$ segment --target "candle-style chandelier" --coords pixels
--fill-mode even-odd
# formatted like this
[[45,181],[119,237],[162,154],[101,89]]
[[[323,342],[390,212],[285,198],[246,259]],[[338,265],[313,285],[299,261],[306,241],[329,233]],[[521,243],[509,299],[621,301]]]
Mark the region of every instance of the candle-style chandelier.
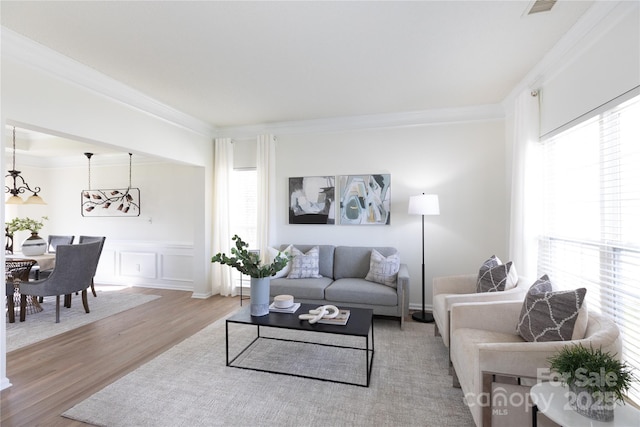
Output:
[[[16,170],[15,163],[15,139],[16,131],[14,126],[13,129],[13,139],[12,168],[4,178],[11,177],[13,182],[12,187],[5,185],[5,193],[10,194],[5,203],[8,204],[46,204],[45,201],[37,194],[41,191],[40,187],[31,188],[21,175],[21,171]],[[26,191],[33,193],[24,201],[20,195],[20,194],[24,194]]]

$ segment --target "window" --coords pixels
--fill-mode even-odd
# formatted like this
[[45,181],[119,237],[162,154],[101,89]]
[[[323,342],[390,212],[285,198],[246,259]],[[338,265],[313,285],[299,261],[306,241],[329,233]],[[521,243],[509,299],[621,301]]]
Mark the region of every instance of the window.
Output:
[[[554,283],[564,288],[587,287],[586,299],[589,309],[601,312],[613,318],[620,328],[623,342],[622,358],[640,373],[640,266],[640,119],[640,95],[619,105],[611,107],[601,114],[543,142],[544,171],[543,176],[543,205],[544,217],[543,232],[539,242],[538,271],[548,273]],[[628,397],[640,404],[640,384],[634,383]]]
[[[230,228],[231,236],[238,234],[248,244],[250,249],[256,249],[257,239],[257,174],[255,169],[234,169],[231,176],[230,217]],[[248,276],[243,277],[238,273],[233,276],[234,287],[238,287],[242,285],[248,286],[249,280]]]

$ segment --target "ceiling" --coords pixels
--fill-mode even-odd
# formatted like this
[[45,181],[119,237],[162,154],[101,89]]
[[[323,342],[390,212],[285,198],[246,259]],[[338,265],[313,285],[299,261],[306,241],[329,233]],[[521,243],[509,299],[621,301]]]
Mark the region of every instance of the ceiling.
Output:
[[171,107],[219,129],[271,123],[418,111],[500,103],[594,2],[590,1],[559,0],[550,12],[526,15],[532,1],[513,0],[509,1],[283,1],[1,1],[1,25],[124,83]]

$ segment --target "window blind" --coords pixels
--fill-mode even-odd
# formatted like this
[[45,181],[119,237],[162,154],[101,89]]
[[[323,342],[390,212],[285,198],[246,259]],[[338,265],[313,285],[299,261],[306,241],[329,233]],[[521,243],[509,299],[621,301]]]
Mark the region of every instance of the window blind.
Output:
[[[597,116],[543,142],[543,224],[539,244],[538,267],[540,274],[548,273],[554,285],[566,289],[587,287],[586,302],[589,308],[610,316],[620,328],[623,342],[622,358],[640,373],[640,119],[640,95],[610,108]],[[640,384],[634,383],[628,397],[636,403],[640,403]]]

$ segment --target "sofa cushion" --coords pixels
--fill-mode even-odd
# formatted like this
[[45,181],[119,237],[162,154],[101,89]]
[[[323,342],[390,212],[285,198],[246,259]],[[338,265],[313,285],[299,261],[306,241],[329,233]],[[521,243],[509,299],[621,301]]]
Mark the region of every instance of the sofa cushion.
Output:
[[315,246],[305,253],[294,247],[292,248],[291,253],[293,257],[291,269],[287,277],[290,279],[315,278],[323,277],[319,273],[319,247]]
[[270,296],[283,295],[290,295],[294,296],[294,301],[300,299],[321,300],[325,299],[325,290],[332,282],[332,278],[320,278],[290,279],[285,278],[271,279],[270,284]]
[[476,289],[477,293],[486,292],[498,292],[513,288],[517,284],[518,278],[515,267],[511,261],[507,263],[498,265],[493,267],[482,269],[482,274],[479,276]]
[[365,280],[374,282],[395,288],[397,284],[397,275],[400,263],[399,257],[397,253],[385,257],[376,250],[371,250],[369,271],[366,276]]
[[516,330],[525,340],[533,342],[548,341],[557,341],[572,340],[574,329],[586,292],[586,288],[564,291],[552,291],[552,286],[548,276],[544,275],[531,286],[524,300]]
[[376,305],[394,306],[398,304],[398,296],[396,290],[388,286],[372,282],[360,278],[343,278],[335,281],[328,286],[325,290],[325,296],[326,300],[347,303],[356,303]]
[[[302,252],[306,252],[315,247],[319,247],[319,274],[323,277],[333,278],[334,262],[334,258],[335,246],[331,245],[317,245],[295,244],[291,245],[296,248]],[[284,250],[289,244],[281,245],[281,250]]]
[[368,274],[370,267],[371,250],[375,249],[385,257],[397,253],[397,249],[390,247],[363,247],[339,246],[335,248],[334,273],[333,277],[336,279],[349,278],[357,278],[364,279]]
[[269,247],[267,257],[267,263],[270,264],[274,262],[277,256],[281,253],[286,254],[290,256],[289,260],[285,267],[279,271],[274,275],[270,277],[277,278],[286,277],[290,271],[292,263],[292,259],[291,255],[292,245],[288,245],[285,249],[281,250],[274,248]]

